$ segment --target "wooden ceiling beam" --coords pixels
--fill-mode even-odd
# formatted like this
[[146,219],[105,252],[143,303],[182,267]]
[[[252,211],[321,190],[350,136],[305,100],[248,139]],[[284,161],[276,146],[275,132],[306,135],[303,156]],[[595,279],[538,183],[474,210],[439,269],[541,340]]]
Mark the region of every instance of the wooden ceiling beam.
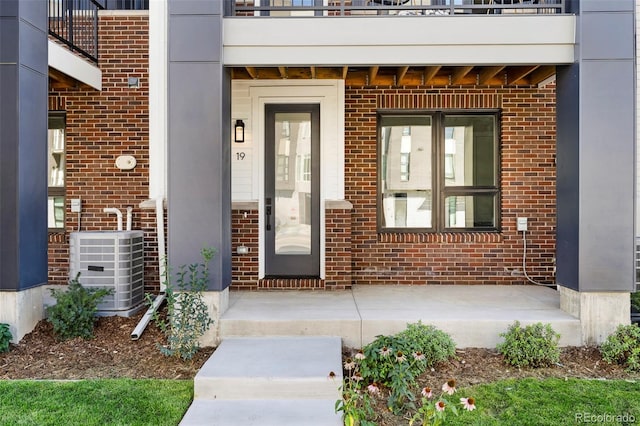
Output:
[[461,67],[457,67],[451,76],[451,83],[452,85],[456,85],[460,83],[470,72],[474,67],[475,66],[465,66]]
[[245,67],[245,69],[249,75],[252,79],[257,79],[258,77],[258,73],[255,67]]
[[345,80],[347,79],[348,70],[348,66],[343,66],[342,69],[342,79]]
[[284,79],[288,78],[287,77],[287,68],[285,67],[277,67],[281,78]]
[[396,83],[397,85],[401,85],[401,83],[407,73],[409,66],[402,66],[397,69],[396,76]]
[[493,66],[489,67],[483,68],[479,75],[478,83],[481,85],[485,85],[486,84],[499,73],[505,69],[505,66]]
[[556,68],[552,65],[548,66],[541,66],[535,70],[530,73],[529,78],[529,83],[532,85],[537,85],[546,79],[550,77],[556,73]]
[[369,79],[368,83],[372,85],[377,76],[379,70],[379,66],[373,66],[369,68],[369,70],[368,75]]
[[79,81],[72,77],[57,70],[53,68],[49,67],[48,71],[49,81],[50,86],[57,89],[64,88],[74,88],[78,89],[81,88],[85,89],[89,86]]
[[440,70],[443,67],[439,66],[426,66],[424,69],[424,85],[429,84],[429,83],[436,75]]
[[316,68],[315,66],[311,66],[310,68],[311,76],[312,79],[316,79]]
[[530,66],[514,67],[509,68],[507,75],[507,85],[511,85],[522,79],[540,67],[537,65],[534,66]]

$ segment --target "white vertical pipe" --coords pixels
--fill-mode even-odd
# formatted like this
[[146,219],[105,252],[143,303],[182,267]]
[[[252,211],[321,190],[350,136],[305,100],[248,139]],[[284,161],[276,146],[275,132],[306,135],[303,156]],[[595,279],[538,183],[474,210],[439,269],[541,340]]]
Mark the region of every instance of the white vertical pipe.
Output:
[[133,207],[128,205],[127,210],[126,225],[126,229],[127,231],[131,231],[132,225],[132,213]]
[[103,212],[108,213],[113,213],[117,215],[117,230],[122,232],[123,228],[123,219],[122,214],[120,210],[116,208],[105,208],[104,207]]
[[167,146],[167,100],[168,92],[167,88],[168,44],[167,40],[168,16],[168,2],[163,0],[159,1],[149,1],[149,49],[148,53],[149,105],[149,198],[154,199],[158,197],[162,197],[166,194],[167,166],[166,154]]
[[160,291],[165,292],[165,285],[164,281],[166,272],[166,254],[165,243],[164,220],[164,201],[163,197],[158,197],[156,200],[156,220],[157,232],[158,246],[159,264],[160,286]]

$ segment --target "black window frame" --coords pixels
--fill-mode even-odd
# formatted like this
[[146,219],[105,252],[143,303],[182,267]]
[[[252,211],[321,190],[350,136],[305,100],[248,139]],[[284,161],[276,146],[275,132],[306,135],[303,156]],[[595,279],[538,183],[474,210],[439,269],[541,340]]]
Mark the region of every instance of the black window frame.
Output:
[[[377,229],[378,233],[459,233],[463,232],[484,233],[488,232],[493,233],[501,231],[501,123],[501,111],[497,109],[418,109],[414,110],[398,109],[377,110],[376,116],[377,136],[377,152],[376,169],[377,173],[376,200]],[[431,116],[432,144],[431,148],[432,184],[432,220],[431,227],[394,227],[384,226],[382,179],[385,166],[382,162],[382,119],[386,116]],[[446,186],[445,181],[445,117],[452,116],[465,116],[475,116],[483,115],[493,117],[494,121],[494,141],[493,145],[494,173],[495,186]],[[445,201],[448,196],[476,196],[479,195],[490,195],[494,197],[493,213],[495,226],[469,227],[445,227],[446,222]]]
[[[48,227],[48,231],[51,233],[58,233],[66,231],[66,221],[67,217],[66,210],[67,197],[66,193],[67,183],[67,172],[66,157],[67,149],[66,130],[67,126],[66,121],[66,111],[50,110],[48,113],[48,130],[53,128],[57,129],[61,127],[52,127],[52,121],[58,120],[62,120],[65,137],[64,140],[63,152],[61,153],[65,160],[64,176],[63,180],[65,185],[61,186],[52,186],[48,184],[47,189],[47,198],[54,197],[63,197],[63,212],[62,227]],[[47,137],[47,159],[52,154],[49,150],[49,141]],[[47,179],[50,184],[51,178],[52,177],[48,174]],[[49,215],[49,211],[47,211],[47,216]],[[50,172],[49,167],[47,172]]]

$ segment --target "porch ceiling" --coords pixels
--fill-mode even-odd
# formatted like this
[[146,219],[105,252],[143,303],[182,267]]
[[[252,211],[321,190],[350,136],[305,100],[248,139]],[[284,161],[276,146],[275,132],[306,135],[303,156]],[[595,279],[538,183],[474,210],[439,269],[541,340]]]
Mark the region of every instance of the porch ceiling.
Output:
[[71,89],[89,90],[94,88],[89,85],[84,83],[54,68],[50,67],[48,73],[49,79],[49,86],[50,90],[56,90],[68,88]]
[[537,85],[555,74],[556,70],[555,65],[524,65],[512,66],[502,65],[488,66],[484,65],[480,66],[475,65],[443,66],[380,66],[358,67],[345,66],[339,67],[314,66],[300,67],[232,67],[232,79],[343,79],[347,85],[356,86],[376,85],[381,86],[428,85],[442,87],[452,85],[512,86]]

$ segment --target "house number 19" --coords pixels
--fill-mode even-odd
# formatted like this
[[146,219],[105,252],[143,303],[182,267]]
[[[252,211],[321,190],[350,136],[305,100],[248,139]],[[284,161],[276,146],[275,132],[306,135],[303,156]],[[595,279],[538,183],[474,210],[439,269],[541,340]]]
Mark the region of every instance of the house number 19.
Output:
[[246,156],[245,152],[237,152],[236,155],[237,160],[244,160]]

